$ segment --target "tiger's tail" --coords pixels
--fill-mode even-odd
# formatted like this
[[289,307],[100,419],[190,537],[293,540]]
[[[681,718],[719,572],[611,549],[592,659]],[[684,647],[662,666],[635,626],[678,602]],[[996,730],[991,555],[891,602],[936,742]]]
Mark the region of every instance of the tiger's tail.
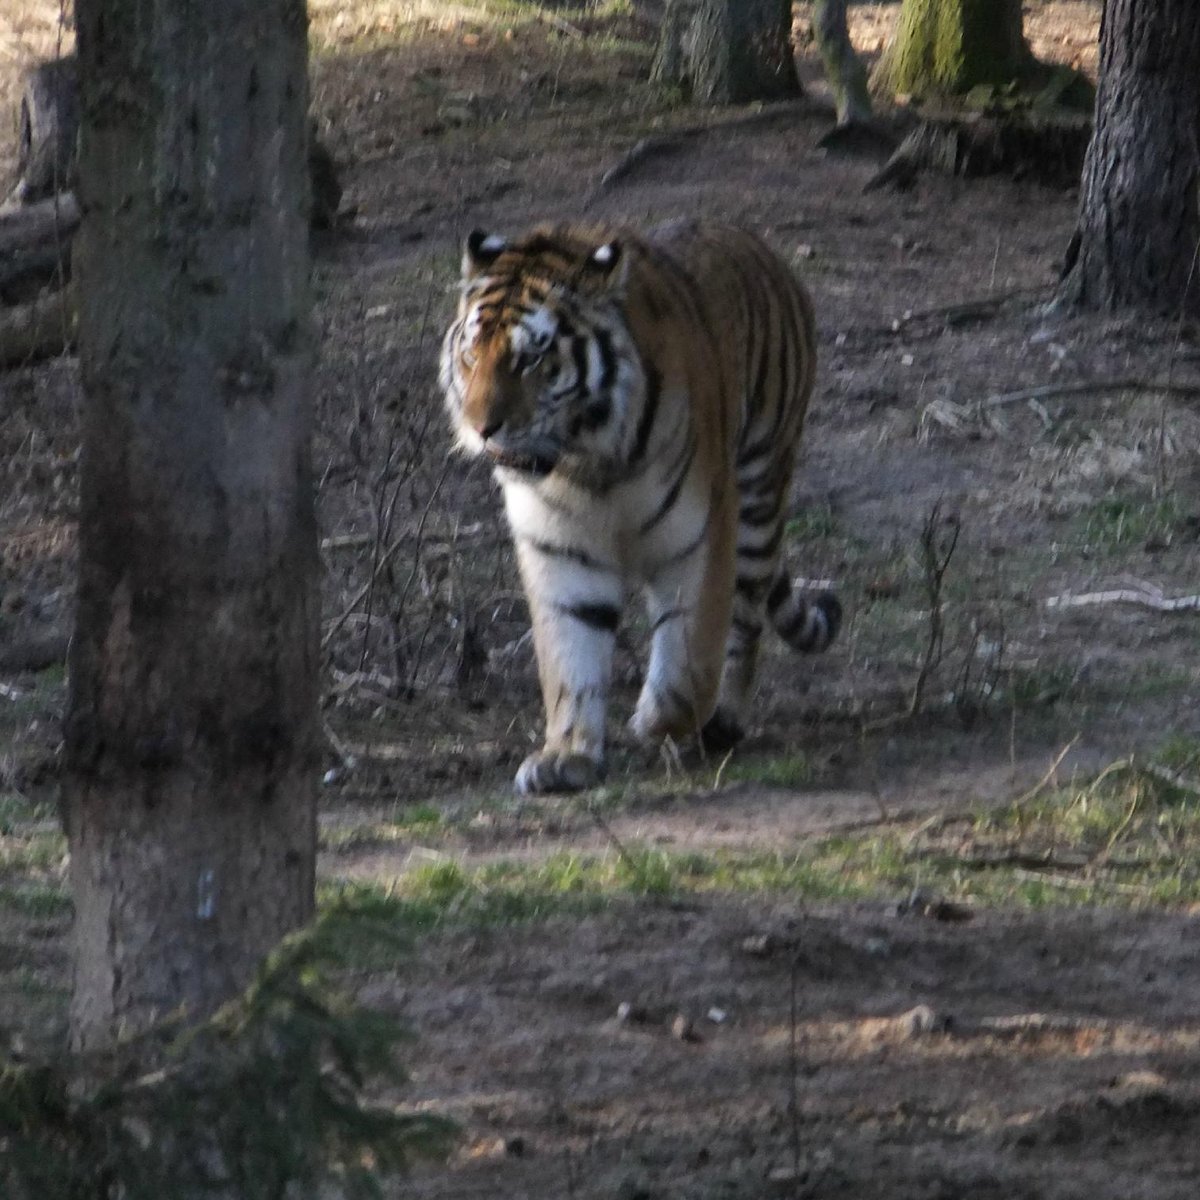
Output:
[[823,591],[814,596],[807,597],[794,591],[789,577],[783,569],[778,569],[767,597],[767,613],[775,630],[790,647],[799,652],[812,653],[826,650],[835,639],[842,621],[842,605],[832,592]]

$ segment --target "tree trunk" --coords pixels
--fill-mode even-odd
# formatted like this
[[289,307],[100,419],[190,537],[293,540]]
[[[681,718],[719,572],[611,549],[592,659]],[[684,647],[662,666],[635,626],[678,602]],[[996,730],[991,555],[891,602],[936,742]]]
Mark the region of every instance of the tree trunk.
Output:
[[707,103],[735,103],[792,98],[802,94],[791,49],[791,5],[789,0],[668,0],[652,74],[655,81],[682,88],[696,101]]
[[100,1048],[180,1007],[193,1019],[205,1016],[247,983],[264,953],[313,914],[315,857],[316,539],[310,464],[310,347],[307,240],[306,111],[306,17],[304,0],[76,0],[82,120],[78,182],[83,220],[75,247],[80,357],[85,396],[80,524],[80,578],[66,727],[66,802],[76,920],[71,1040],[78,1049]]
[[1093,133],[1084,164],[1077,231],[1068,252],[1068,273],[1063,286],[1063,299],[1086,307],[1108,310],[1131,308],[1200,315],[1200,281],[1197,260],[1200,241],[1200,8],[1192,0],[1107,0],[1101,27],[1100,66]]
[[869,122],[873,116],[865,68],[853,48],[848,34],[846,8],[846,0],[816,0],[813,11],[813,29],[816,43],[824,65],[830,88],[835,100],[838,126],[846,126]]
[[871,80],[874,90],[889,95],[906,93],[918,95],[963,93],[976,86],[1005,84],[1025,76],[1036,64],[1023,36],[1021,0],[904,0],[896,32],[882,54]]
[[38,64],[27,73],[19,111],[19,181],[12,197],[23,203],[30,203],[74,186],[79,115],[77,76],[74,58],[68,57]]

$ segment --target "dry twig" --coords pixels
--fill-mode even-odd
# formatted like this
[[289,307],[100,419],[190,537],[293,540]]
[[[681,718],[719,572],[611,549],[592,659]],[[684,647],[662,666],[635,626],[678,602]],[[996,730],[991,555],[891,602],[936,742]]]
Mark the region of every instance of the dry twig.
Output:
[[920,541],[924,581],[929,602],[929,635],[925,655],[915,684],[909,709],[909,716],[914,716],[920,711],[928,678],[939,658],[944,636],[943,582],[945,574],[955,550],[960,532],[960,523],[956,515],[945,520],[951,531],[948,539],[939,539],[939,530],[943,523],[940,500],[934,504],[922,529]]

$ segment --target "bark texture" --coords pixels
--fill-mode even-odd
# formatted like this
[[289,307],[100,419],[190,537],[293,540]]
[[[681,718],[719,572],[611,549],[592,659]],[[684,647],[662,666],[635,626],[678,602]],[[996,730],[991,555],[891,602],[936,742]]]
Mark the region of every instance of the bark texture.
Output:
[[70,657],[66,799],[76,917],[72,1040],[79,1049],[100,1047],[182,1006],[191,1017],[205,1016],[249,980],[262,955],[313,912],[315,843],[316,541],[311,484],[306,139],[306,18],[304,0],[77,0],[81,114],[79,196],[83,219],[73,255],[79,299],[79,350],[85,394],[77,624]]
[[791,5],[789,0],[668,0],[652,73],[655,81],[684,88],[694,100],[705,103],[734,103],[792,98],[802,94],[791,48]]
[[36,65],[26,75],[19,111],[19,180],[12,197],[22,203],[29,203],[72,187],[75,173],[78,124],[78,88],[74,58],[65,58]]
[[903,0],[898,26],[891,42],[885,47],[872,78],[872,87],[884,94],[906,93],[919,95],[963,93],[978,85],[1003,84],[1024,77],[1036,64],[1023,35],[1021,0]]
[[1196,259],[1200,236],[1200,6],[1190,0],[1107,0],[1101,26],[1100,66],[1093,133],[1084,164],[1077,230],[1069,251],[1063,298],[1086,307],[1107,310],[1133,308],[1200,315],[1200,287]]

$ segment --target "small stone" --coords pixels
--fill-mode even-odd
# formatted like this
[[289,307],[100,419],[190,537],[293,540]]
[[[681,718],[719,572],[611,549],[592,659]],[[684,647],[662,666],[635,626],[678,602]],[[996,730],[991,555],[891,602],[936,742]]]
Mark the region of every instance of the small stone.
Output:
[[629,1001],[622,1001],[617,1008],[617,1021],[623,1024],[644,1023],[647,1019],[647,1014],[644,1008]]
[[708,1011],[706,1015],[708,1020],[714,1024],[722,1024],[726,1022],[728,1018],[727,1012],[719,1007],[713,1006]]
[[524,1157],[527,1152],[527,1145],[523,1137],[519,1136],[514,1136],[505,1140],[504,1145],[504,1149],[506,1154],[511,1157]]
[[741,948],[743,952],[756,957],[767,957],[774,953],[777,948],[777,941],[770,933],[748,936],[741,942]]
[[671,1029],[672,1036],[678,1040],[693,1043],[701,1041],[701,1037],[695,1029],[694,1024],[684,1013],[678,1013],[672,1022]]
[[653,1200],[653,1195],[650,1190],[634,1177],[626,1177],[617,1188],[616,1196],[618,1200]]
[[949,1024],[948,1019],[938,1014],[928,1005],[920,1005],[896,1018],[896,1026],[899,1033],[905,1037],[914,1038],[934,1033],[945,1032]]

